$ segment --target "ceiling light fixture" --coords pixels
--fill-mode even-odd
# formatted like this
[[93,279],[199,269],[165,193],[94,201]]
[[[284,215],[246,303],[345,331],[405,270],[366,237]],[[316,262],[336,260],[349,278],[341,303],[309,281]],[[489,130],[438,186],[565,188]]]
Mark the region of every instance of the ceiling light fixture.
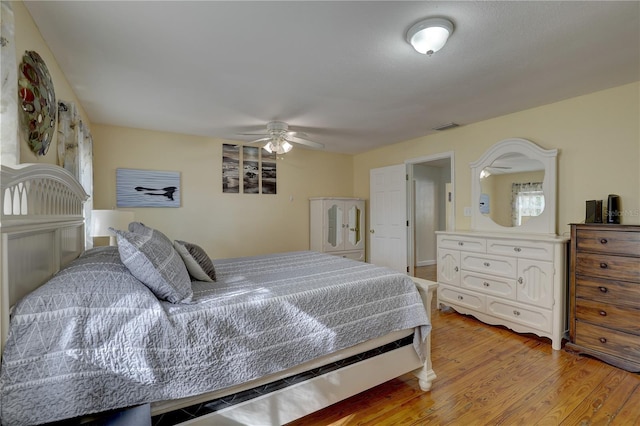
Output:
[[287,153],[291,150],[293,146],[287,141],[281,137],[276,137],[268,142],[264,147],[265,150],[270,153],[283,154]]
[[418,22],[411,27],[408,31],[406,37],[407,42],[413,46],[415,50],[422,54],[430,56],[441,49],[445,44],[448,38],[453,33],[453,25],[451,21],[443,18],[429,18]]

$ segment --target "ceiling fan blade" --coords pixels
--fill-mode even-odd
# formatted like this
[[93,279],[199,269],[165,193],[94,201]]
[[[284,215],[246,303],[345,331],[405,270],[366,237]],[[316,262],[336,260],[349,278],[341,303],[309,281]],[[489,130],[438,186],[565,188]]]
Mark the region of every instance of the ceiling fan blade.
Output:
[[254,144],[264,142],[266,142],[272,139],[270,136],[269,137],[265,137],[254,140],[248,142],[248,144]]
[[295,136],[288,136],[284,139],[288,140],[287,141],[307,146],[308,147],[315,149],[324,149],[324,145],[320,143],[312,141]]
[[292,131],[288,131],[286,134],[287,137],[296,137],[304,139],[308,139],[308,135],[306,133],[302,132]]
[[237,133],[237,135],[246,136],[268,136],[269,134],[265,132],[256,132],[254,133]]

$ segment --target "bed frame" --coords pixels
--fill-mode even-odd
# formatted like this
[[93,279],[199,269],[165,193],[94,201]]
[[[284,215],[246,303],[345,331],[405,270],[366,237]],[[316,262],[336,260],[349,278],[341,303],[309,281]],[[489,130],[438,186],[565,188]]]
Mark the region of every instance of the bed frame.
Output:
[[[64,266],[79,256],[84,251],[84,232],[83,205],[88,196],[74,177],[61,167],[45,164],[25,164],[12,168],[2,165],[1,174],[2,212],[0,221],[1,241],[0,251],[1,263],[0,314],[1,350],[6,342],[11,307],[22,297],[44,283]],[[436,376],[432,368],[430,356],[430,339],[427,335],[423,350],[427,356],[425,362],[421,362],[412,346],[408,345],[235,405],[184,423],[189,425],[202,424],[230,425],[247,424],[267,424],[280,425],[294,420],[411,371],[418,377],[421,390],[428,391]],[[151,414],[155,415],[229,395],[273,381],[279,377],[270,377],[196,397],[151,404]],[[430,281],[413,278],[430,316],[432,300],[437,284]]]

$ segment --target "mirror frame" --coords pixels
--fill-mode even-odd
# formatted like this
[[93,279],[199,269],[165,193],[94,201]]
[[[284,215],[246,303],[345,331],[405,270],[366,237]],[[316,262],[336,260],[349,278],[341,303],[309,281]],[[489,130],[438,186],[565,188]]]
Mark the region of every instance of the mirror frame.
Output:
[[[472,200],[472,229],[478,231],[490,231],[512,233],[525,233],[548,234],[556,235],[556,217],[557,149],[547,150],[541,148],[531,141],[520,138],[510,138],[497,143],[487,150],[477,161],[470,163],[471,170]],[[544,172],[543,189],[545,200],[545,209],[538,217],[533,217],[523,224],[517,227],[507,227],[497,224],[490,218],[480,213],[480,196],[481,192],[480,173],[484,168],[489,166],[497,159],[506,153],[518,153],[539,161],[544,165]]]

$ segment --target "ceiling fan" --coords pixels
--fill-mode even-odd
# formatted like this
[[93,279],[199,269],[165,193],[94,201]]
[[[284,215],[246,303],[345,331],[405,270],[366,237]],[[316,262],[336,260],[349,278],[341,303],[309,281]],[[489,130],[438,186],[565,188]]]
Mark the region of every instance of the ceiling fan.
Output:
[[315,149],[323,149],[324,145],[320,143],[309,140],[306,134],[301,132],[290,131],[287,123],[280,121],[272,121],[267,124],[266,132],[258,133],[244,133],[240,135],[263,136],[248,143],[261,143],[265,142],[264,149],[271,153],[284,154],[290,151],[293,147],[292,143],[306,146]]

